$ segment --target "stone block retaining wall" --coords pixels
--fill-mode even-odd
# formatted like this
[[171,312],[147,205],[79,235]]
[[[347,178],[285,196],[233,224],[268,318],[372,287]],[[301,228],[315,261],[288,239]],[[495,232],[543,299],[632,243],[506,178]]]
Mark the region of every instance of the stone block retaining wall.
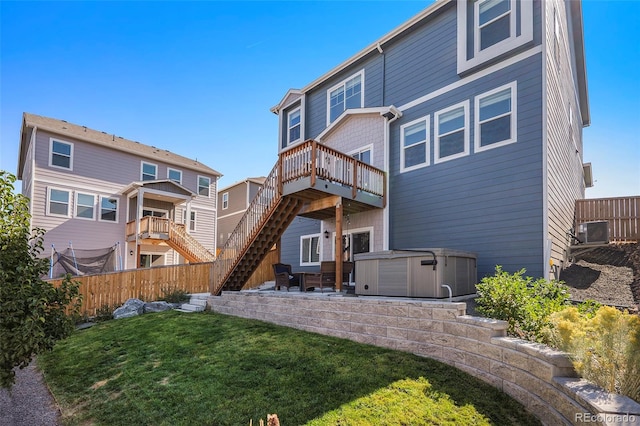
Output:
[[261,292],[225,292],[220,296],[208,296],[208,307],[215,312],[260,320],[303,330],[412,353],[432,358],[456,367],[502,390],[521,403],[545,424],[625,424],[617,421],[631,410],[631,423],[640,424],[640,405],[625,397],[598,392],[594,401],[594,386],[578,379],[567,355],[546,346],[506,336],[507,322],[465,315],[466,303],[422,300],[360,297],[344,297],[340,295],[326,295],[284,294]]

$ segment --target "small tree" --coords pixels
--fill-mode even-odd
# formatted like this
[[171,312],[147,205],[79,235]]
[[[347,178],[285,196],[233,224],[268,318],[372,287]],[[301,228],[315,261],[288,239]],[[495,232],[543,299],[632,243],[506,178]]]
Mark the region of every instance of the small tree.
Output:
[[22,195],[14,193],[15,176],[0,169],[0,387],[10,388],[15,380],[14,367],[24,368],[29,364],[33,356],[53,347],[56,341],[69,335],[74,329],[73,319],[66,313],[77,314],[79,310],[79,292],[77,282],[72,282],[69,275],[64,279],[62,285],[57,288],[41,279],[48,271],[48,259],[37,258],[43,249],[43,238],[44,230],[38,228],[30,232],[30,215],[28,211],[28,199]]

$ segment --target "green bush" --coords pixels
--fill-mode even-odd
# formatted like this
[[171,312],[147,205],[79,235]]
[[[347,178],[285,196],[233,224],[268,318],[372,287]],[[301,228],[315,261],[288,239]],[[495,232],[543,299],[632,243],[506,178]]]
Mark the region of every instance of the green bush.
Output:
[[502,270],[502,266],[496,266],[495,275],[483,278],[477,286],[478,299],[476,299],[478,312],[488,317],[507,321],[509,323],[508,334],[531,341],[545,343],[547,336],[544,331],[549,324],[549,315],[554,312],[560,311],[568,302],[569,293],[563,283],[555,280],[549,281],[541,278],[534,280],[530,277],[524,277],[525,269],[511,274]]
[[15,380],[14,368],[27,366],[34,355],[51,349],[56,341],[70,335],[74,329],[74,321],[79,317],[80,298],[78,282],[73,281],[68,273],[58,288],[40,278],[46,275],[49,269],[49,260],[38,257],[43,249],[43,238],[44,230],[37,228],[31,229],[28,208],[28,199],[22,195],[14,193],[15,176],[0,170],[0,387],[10,388]]
[[609,391],[626,395],[640,402],[640,317],[603,305],[592,316],[582,313],[577,307],[568,307],[551,315],[550,320],[552,326],[549,330],[549,338],[550,344],[569,353],[573,361],[574,366],[579,375]]
[[163,289],[162,291],[164,296],[163,297],[164,300],[169,303],[186,303],[189,299],[189,293],[181,289],[177,289]]

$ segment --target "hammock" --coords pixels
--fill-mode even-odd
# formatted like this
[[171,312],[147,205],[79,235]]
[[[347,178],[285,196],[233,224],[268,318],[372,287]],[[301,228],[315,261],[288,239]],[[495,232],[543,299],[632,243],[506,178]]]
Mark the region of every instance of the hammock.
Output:
[[53,245],[50,265],[50,278],[58,278],[68,273],[74,276],[98,274],[121,270],[121,257],[119,254],[119,242],[111,247],[100,249],[74,249],[70,242],[70,247],[59,253]]

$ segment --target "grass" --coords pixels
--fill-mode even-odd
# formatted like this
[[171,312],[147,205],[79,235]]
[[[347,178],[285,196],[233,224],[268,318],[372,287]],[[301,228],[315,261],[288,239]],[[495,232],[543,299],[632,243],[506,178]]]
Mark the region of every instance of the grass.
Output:
[[103,323],[79,332],[58,343],[53,351],[40,356],[38,362],[50,387],[61,407],[65,425],[248,425],[251,419],[255,425],[269,413],[277,413],[282,425],[380,425],[539,424],[521,405],[502,392],[461,371],[436,361],[408,354],[257,321],[211,313],[185,314],[170,311]]

